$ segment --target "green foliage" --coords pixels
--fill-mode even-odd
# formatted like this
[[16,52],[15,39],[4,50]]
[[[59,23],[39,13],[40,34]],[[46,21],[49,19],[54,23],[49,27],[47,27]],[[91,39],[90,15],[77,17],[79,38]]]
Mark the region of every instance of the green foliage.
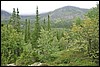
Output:
[[51,30],[50,25],[50,16],[48,14],[48,31]]
[[[100,32],[98,31],[99,27],[98,28],[99,24],[98,22],[99,22],[98,16],[99,18],[99,11],[98,13],[99,8],[95,7],[96,8],[91,9],[88,13],[84,19],[83,23],[82,23],[78,25],[74,24],[72,28],[72,32],[76,35],[77,40],[79,40],[80,38],[81,43],[83,39],[85,41],[84,44],[86,44],[87,52],[90,58],[91,57],[92,57],[94,61],[96,59],[98,62],[99,57],[98,59],[96,58],[93,57],[94,55],[98,57],[96,53],[97,52],[99,51],[99,47],[98,49],[99,45],[99,37],[98,39],[99,35],[98,33]],[[82,45],[82,44],[83,43],[79,44]]]
[[25,33],[24,31],[25,35],[25,39],[24,37],[26,43],[28,42],[32,42],[29,40],[31,39],[30,36],[31,36],[30,31],[30,20],[27,20],[26,18],[25,23]]
[[21,66],[25,66],[33,63],[32,58],[33,60],[33,58],[32,54],[28,52],[25,52],[21,54],[21,55],[16,62],[16,65]]
[[30,34],[31,36],[30,29],[30,20],[28,20],[28,41],[30,41]]
[[44,17],[43,26],[44,31],[46,28],[46,24],[45,19]]
[[2,48],[1,49],[1,54],[3,57],[3,58],[7,59],[1,62],[3,62],[10,63],[15,62],[18,56],[20,56],[21,53],[23,49],[22,50],[23,37],[22,33],[18,33],[15,29],[13,29],[12,25],[8,25],[8,27],[7,29],[7,25],[4,25],[1,30],[1,42],[2,40],[1,45]]
[[20,19],[18,8],[17,9],[16,21],[17,23],[16,22],[17,31],[20,32],[21,30],[20,25],[20,21],[21,17]]
[[60,50],[63,50],[67,48],[67,39],[66,41],[64,37],[63,37],[59,40],[59,44]]
[[[78,18],[74,19],[73,24],[68,27],[70,28],[68,28],[65,26],[67,29],[63,28],[52,28],[52,23],[51,23],[49,15],[48,16],[48,21],[49,22],[45,23],[45,18],[43,22],[44,23],[42,27],[41,24],[39,20],[38,7],[36,9],[36,20],[34,24],[34,27],[31,27],[30,22],[30,20],[25,19],[25,23],[21,24],[24,25],[23,30],[21,29],[20,24],[21,26],[19,12],[17,8],[17,15],[14,8],[13,11],[12,15],[8,24],[2,24],[1,27],[1,61],[2,59],[1,64],[3,66],[10,63],[14,63],[19,66],[27,66],[33,64],[34,62],[38,62],[45,63],[52,66],[52,65],[59,66],[98,66],[99,64],[99,7],[97,3],[97,7],[93,8],[85,15],[84,19],[82,19]],[[61,21],[57,20],[57,22],[61,23],[62,25],[66,25]],[[32,28],[34,29],[31,29]]]
[[40,28],[39,17],[38,12],[38,8],[37,6],[36,13],[36,20],[35,25],[32,36],[32,48],[37,47],[38,44],[37,41],[40,35]]
[[[40,34],[40,38],[38,40],[39,46],[38,44],[38,49],[37,49],[40,59],[40,61],[44,62],[47,61],[49,61],[50,54],[51,54],[59,50],[58,48],[59,46],[58,47],[58,42],[57,38],[53,36],[53,32],[51,31],[45,31],[42,27]],[[44,61],[42,61],[42,60],[43,60]]]
[[16,29],[17,29],[18,32],[22,31],[21,30],[20,25],[20,21],[21,17],[20,19],[18,8],[17,9],[17,15],[15,9],[16,8],[13,8],[13,12],[10,18],[9,23],[10,24]]
[[26,42],[23,47],[23,52],[20,57],[19,56],[17,62],[16,60],[16,65],[21,66],[26,66],[31,64],[35,62],[36,60],[36,53],[33,51],[31,46],[33,45],[29,43],[27,44]]
[[28,37],[28,29],[27,22],[27,18],[25,21],[25,38],[24,38],[26,43],[27,43]]
[[15,26],[16,18],[16,13],[15,8],[13,8],[13,12],[11,18],[10,16],[9,24],[13,24],[11,25]]
[[83,23],[83,20],[81,18],[77,17],[74,21],[74,22],[77,26],[82,24],[80,23]]
[[56,66],[93,66],[98,65],[96,63],[92,62],[92,61],[89,57],[85,57],[87,56],[83,53],[79,51],[72,50],[68,51],[69,50],[65,50],[55,53],[53,53],[52,56],[56,57],[52,64]]

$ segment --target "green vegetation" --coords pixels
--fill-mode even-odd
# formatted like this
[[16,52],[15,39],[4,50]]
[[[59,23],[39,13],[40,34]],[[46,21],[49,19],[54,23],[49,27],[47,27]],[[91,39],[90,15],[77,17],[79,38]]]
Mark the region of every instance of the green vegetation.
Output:
[[[40,20],[38,9],[38,6],[36,9],[36,18],[35,23],[33,22],[31,26],[30,19],[27,19],[22,23],[20,19],[18,8],[17,9],[17,15],[14,7],[13,12],[8,24],[2,24],[1,27],[1,64],[2,66],[6,66],[8,64],[13,63],[18,66],[27,66],[36,62],[40,62],[51,66],[99,66],[99,8],[98,4],[97,3],[97,7],[93,7],[89,12],[84,15],[85,16],[84,19],[80,18],[73,19],[69,28],[64,24],[66,26],[61,26],[62,28],[56,27],[58,26],[52,27],[51,24],[52,26],[52,22],[50,17],[48,14],[48,19],[43,19],[45,20],[41,21]],[[65,21],[58,21],[61,25]],[[24,26],[21,26],[22,25]]]

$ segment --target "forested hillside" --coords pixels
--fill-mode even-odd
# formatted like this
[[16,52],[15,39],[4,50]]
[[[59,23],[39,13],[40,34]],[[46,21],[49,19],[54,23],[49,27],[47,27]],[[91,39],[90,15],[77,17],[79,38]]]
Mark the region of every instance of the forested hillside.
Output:
[[[71,6],[67,6],[63,7],[53,10],[55,11],[46,12],[48,13],[43,13],[39,14],[40,19],[40,23],[43,22],[44,18],[46,19],[46,22],[48,17],[46,16],[50,15],[51,25],[51,27],[56,28],[61,28],[68,27],[68,28],[72,25],[73,21],[73,19],[76,19],[77,17],[84,18],[84,14],[88,12],[87,11],[90,9],[85,9],[77,7]],[[4,22],[2,23],[7,23],[7,22],[9,19],[11,15],[12,14],[5,11],[1,10],[1,17],[3,18],[0,20]],[[34,21],[35,23],[35,15],[20,15],[22,24],[24,20],[28,18],[30,19],[31,26]]]
[[[56,9],[53,11],[47,12],[47,13],[43,13],[39,14],[41,18],[39,19],[47,18],[48,13],[50,15],[51,15],[51,20],[54,20],[59,19],[59,20],[63,18],[64,19],[68,19],[66,20],[71,19],[72,19],[77,16],[83,18],[83,14],[84,14],[90,9],[85,9],[72,6],[66,6],[64,7],[63,7]],[[9,18],[11,15],[12,14],[6,11],[2,10],[1,11],[1,17],[4,17],[4,19],[9,19]],[[23,20],[29,18],[31,19],[29,20],[31,20],[35,19],[35,15],[20,15]]]
[[[2,66],[6,66],[13,63],[15,66],[99,66],[99,4],[97,4],[97,6],[90,9],[88,12],[84,13],[84,18],[83,18],[79,16],[71,19],[72,21],[69,22],[72,23],[68,25],[64,24],[61,26],[62,23],[66,21],[67,20],[63,20],[64,19],[69,17],[65,14],[66,17],[64,18],[63,15],[62,13],[57,14],[49,14],[45,16],[47,17],[40,17],[40,15],[38,9],[38,5],[36,8],[36,15],[34,21],[32,21],[28,18],[23,21],[20,19],[22,19],[20,15],[19,16],[19,12],[18,7],[16,12],[15,8],[13,8],[13,12],[10,17],[10,18],[5,25],[3,21],[2,20],[1,29],[1,64]],[[72,9],[70,6],[68,8],[72,10],[73,9],[73,16],[73,18],[75,14],[77,14],[82,11],[78,10],[81,8],[77,8],[77,10],[75,11],[73,7]],[[52,21],[52,16],[58,17],[62,16],[62,19],[62,21],[58,20],[56,21]],[[59,10],[59,12],[61,12],[63,11],[67,13],[69,13],[71,12],[66,10],[68,9],[64,10]],[[52,24],[54,23],[58,23],[59,22],[58,27],[57,24]],[[79,12],[76,13],[76,11],[79,11]],[[56,12],[57,10],[53,11]],[[63,8],[65,8],[64,6]],[[58,15],[60,16],[57,16]]]

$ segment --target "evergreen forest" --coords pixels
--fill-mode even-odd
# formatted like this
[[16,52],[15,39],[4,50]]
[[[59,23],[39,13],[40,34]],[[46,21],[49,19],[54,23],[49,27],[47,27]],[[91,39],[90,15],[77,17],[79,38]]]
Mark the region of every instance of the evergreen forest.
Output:
[[[51,18],[49,14],[48,14],[47,18],[45,18],[42,20],[40,20],[38,8],[38,5],[36,8],[36,13],[35,20],[34,22],[30,22],[30,18],[25,19],[24,22],[21,22],[21,16],[20,18],[18,7],[16,12],[15,8],[13,8],[13,10],[12,14],[6,24],[5,23],[4,25],[2,20],[1,29],[1,66],[7,66],[7,64],[11,64],[12,63],[16,65],[17,66],[27,66],[31,65],[35,63],[39,63],[43,64],[40,66],[99,66],[99,4],[97,4],[96,7],[91,8],[85,15],[84,13],[84,18],[81,18],[79,17],[75,19],[73,19],[72,23],[69,27],[65,24],[64,28],[62,25],[60,28],[57,28],[57,26],[51,26],[52,24]],[[60,27],[60,23],[63,21],[60,21],[59,25]]]

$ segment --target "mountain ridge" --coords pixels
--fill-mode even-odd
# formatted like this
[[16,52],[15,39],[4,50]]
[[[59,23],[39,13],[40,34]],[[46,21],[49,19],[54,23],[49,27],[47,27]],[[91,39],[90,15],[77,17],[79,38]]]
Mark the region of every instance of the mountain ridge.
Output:
[[[83,16],[89,9],[86,9],[73,6],[66,6],[59,8],[49,12],[39,14],[42,21],[45,17],[47,20],[47,15],[49,14],[51,18],[52,21],[54,21],[58,19],[61,20],[61,19],[65,19],[70,20],[76,17],[78,17],[82,18]],[[8,11],[1,10],[1,20],[6,20],[4,19],[8,20],[10,18],[11,14],[12,13],[6,12]],[[31,20],[35,20],[35,15],[20,15],[23,21],[24,20],[27,18],[29,18]],[[20,10],[19,9],[19,11],[20,11]]]

